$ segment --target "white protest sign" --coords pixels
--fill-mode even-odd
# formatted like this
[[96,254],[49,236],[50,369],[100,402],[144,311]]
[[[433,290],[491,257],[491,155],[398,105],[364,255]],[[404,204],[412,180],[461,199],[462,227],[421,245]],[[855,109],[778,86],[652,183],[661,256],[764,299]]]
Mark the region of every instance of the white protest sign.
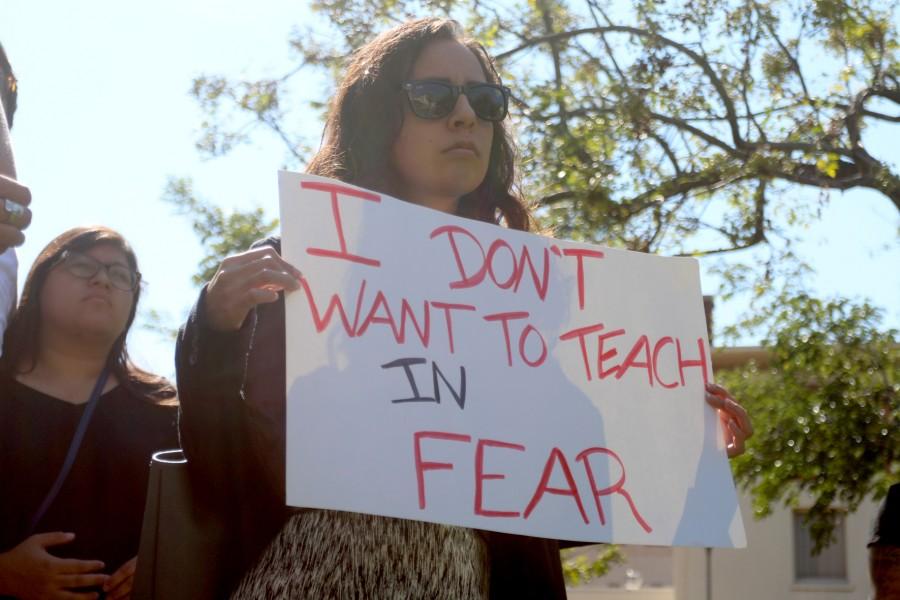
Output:
[[444,214],[324,178],[281,171],[279,175],[283,256],[303,273],[302,287],[286,296],[287,388],[287,504],[296,506],[342,510],[559,539],[637,544],[744,547],[745,536],[717,415],[704,401],[704,382],[712,377],[697,261],[685,258],[667,258],[552,239]]

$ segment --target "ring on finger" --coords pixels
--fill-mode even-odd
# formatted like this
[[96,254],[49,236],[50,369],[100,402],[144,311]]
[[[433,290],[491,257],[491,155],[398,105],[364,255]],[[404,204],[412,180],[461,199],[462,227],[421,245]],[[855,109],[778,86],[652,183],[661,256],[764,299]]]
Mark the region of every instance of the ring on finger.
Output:
[[8,198],[3,198],[2,207],[0,210],[0,221],[13,226],[19,229],[23,229],[28,223],[28,210],[20,204]]

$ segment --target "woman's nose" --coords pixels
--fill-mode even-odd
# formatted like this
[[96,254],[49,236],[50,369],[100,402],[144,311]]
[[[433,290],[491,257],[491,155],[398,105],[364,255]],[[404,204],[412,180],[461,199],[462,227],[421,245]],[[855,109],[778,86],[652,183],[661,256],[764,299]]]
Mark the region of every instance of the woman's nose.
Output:
[[91,277],[90,281],[92,284],[96,282],[97,284],[102,285],[109,287],[111,286],[111,281],[109,275],[108,269],[104,266],[100,266],[95,274]]
[[477,116],[470,104],[468,98],[465,94],[460,94],[449,117],[451,126],[455,128],[470,128],[476,124]]

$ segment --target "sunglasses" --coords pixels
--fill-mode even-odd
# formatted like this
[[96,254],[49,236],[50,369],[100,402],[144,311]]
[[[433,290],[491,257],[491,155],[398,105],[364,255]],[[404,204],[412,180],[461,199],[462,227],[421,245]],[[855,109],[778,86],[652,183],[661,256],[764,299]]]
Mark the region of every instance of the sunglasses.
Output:
[[61,256],[60,264],[69,274],[82,279],[91,279],[103,268],[112,286],[123,291],[132,291],[136,289],[140,281],[141,276],[139,272],[133,270],[128,267],[118,263],[105,264],[88,255],[66,249]]
[[470,105],[478,118],[491,122],[501,122],[507,115],[510,89],[504,86],[490,83],[474,83],[458,86],[441,81],[422,80],[403,83],[402,88],[405,92],[412,112],[419,118],[428,119],[437,119],[445,117],[452,112],[460,95],[465,95]]

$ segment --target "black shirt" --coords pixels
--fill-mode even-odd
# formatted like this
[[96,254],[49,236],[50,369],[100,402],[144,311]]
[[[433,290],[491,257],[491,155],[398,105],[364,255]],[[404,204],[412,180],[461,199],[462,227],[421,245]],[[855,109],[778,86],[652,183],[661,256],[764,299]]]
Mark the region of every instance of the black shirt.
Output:
[[[76,533],[72,543],[50,548],[49,552],[60,557],[103,561],[109,574],[137,554],[151,457],[154,452],[178,447],[177,406],[163,405],[130,392],[120,385],[100,397],[72,468],[58,495],[32,533],[60,531]],[[0,376],[0,553],[9,550],[28,537],[28,524],[56,478],[86,404],[75,405],[44,394],[5,376]]]

